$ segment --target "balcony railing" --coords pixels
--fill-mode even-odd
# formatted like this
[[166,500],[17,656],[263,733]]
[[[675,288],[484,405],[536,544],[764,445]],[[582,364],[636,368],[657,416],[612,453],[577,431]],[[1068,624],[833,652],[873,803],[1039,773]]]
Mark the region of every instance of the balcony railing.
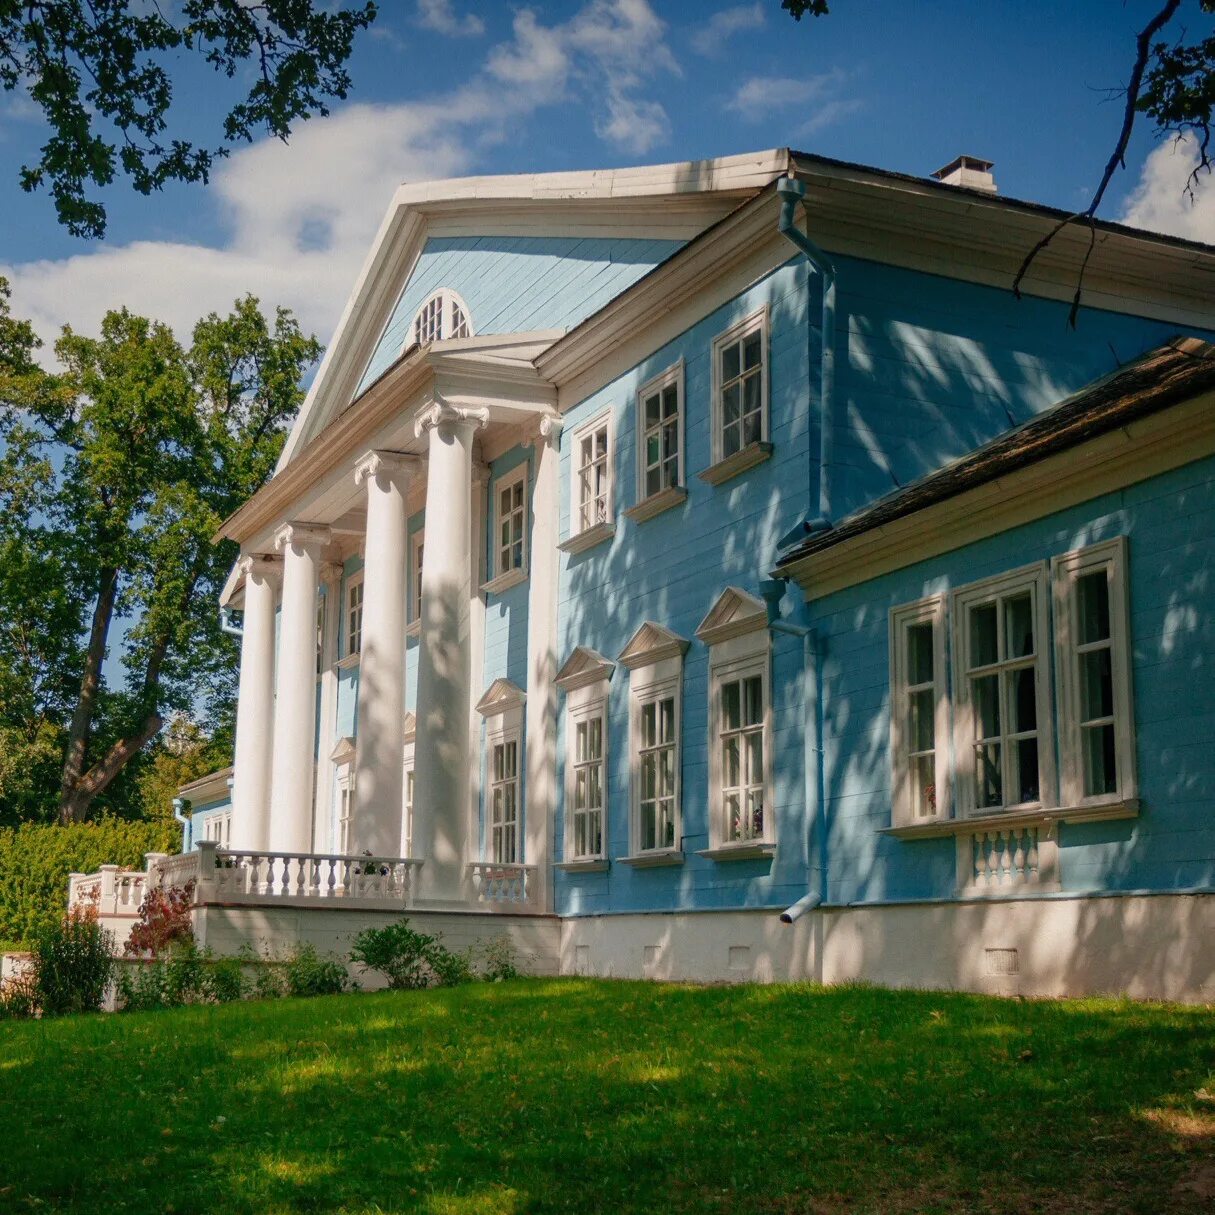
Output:
[[71,873],[69,877],[69,908],[94,907],[99,916],[136,916],[146,891],[147,874],[123,869],[116,865],[104,865],[94,874]]
[[535,866],[489,862],[473,862],[467,868],[478,902],[499,905],[529,905],[532,899]]

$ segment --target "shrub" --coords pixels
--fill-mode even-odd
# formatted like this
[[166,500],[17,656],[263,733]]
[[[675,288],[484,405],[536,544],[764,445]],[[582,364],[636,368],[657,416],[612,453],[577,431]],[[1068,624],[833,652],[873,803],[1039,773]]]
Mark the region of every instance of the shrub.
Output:
[[100,1010],[113,970],[113,935],[100,927],[95,911],[77,909],[63,916],[57,924],[42,929],[35,943],[33,966],[34,986],[38,1005],[44,1017]]
[[181,848],[180,827],[171,821],[126,821],[107,817],[93,822],[68,825],[27,823],[15,828],[0,828],[0,939],[31,947],[42,928],[53,927],[60,920],[67,893],[70,872],[94,872],[104,863],[142,869],[144,853],[153,851],[176,852]]
[[6,979],[0,986],[0,1021],[32,1018],[37,1012],[37,990],[33,974],[23,974]]
[[203,974],[203,994],[208,1001],[214,1003],[226,1003],[240,1000],[246,997],[248,987],[245,975],[245,964],[240,957],[224,957],[210,961]]
[[141,1012],[169,1007],[165,989],[165,966],[160,961],[118,964],[116,985],[117,1005],[121,1012]]
[[312,996],[338,994],[345,991],[348,985],[348,975],[345,967],[338,959],[321,957],[311,943],[298,945],[285,965],[284,970],[287,992],[292,996]]
[[479,977],[489,982],[499,982],[519,978],[517,949],[509,937],[499,936],[483,943],[479,952],[477,971]]
[[452,953],[443,946],[439,937],[419,932],[411,928],[407,918],[385,927],[366,929],[357,936],[351,954],[351,960],[370,970],[378,971],[386,976],[390,989],[418,989],[436,985],[448,987],[471,979],[471,966],[466,955]]
[[130,931],[124,952],[129,956],[150,956],[156,959],[165,949],[188,940],[193,943],[190,909],[193,899],[195,881],[191,880],[183,887],[156,888],[148,890],[140,906],[137,921]]

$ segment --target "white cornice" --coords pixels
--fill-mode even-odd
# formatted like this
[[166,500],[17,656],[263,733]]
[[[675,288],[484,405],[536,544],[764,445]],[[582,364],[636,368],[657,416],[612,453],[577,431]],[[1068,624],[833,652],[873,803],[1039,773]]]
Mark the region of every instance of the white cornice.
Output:
[[987,483],[782,567],[782,573],[793,578],[811,601],[1052,514],[1215,453],[1215,393],[1208,393],[1140,420]]

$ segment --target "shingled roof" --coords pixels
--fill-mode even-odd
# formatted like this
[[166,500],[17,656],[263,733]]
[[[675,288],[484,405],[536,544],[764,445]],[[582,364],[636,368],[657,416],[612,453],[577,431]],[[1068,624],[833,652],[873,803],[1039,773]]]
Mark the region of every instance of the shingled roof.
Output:
[[1193,338],[1177,337],[1088,386],[1032,419],[934,472],[882,498],[841,521],[837,526],[808,536],[782,556],[775,572],[780,576],[798,561],[989,482],[1215,388],[1215,345]]

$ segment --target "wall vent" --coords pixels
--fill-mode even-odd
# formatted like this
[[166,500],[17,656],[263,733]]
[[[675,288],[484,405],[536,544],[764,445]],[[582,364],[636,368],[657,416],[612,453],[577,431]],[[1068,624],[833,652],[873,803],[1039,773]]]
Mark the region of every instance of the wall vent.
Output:
[[750,946],[744,945],[734,945],[728,947],[728,968],[732,971],[751,971],[751,955]]
[[579,944],[575,946],[575,973],[579,975],[586,975],[590,974],[590,950],[589,945],[583,944]]
[[985,973],[990,976],[1011,976],[1019,974],[1019,951],[1015,948],[985,948]]
[[647,945],[643,947],[643,969],[648,974],[655,970],[659,965],[661,960],[662,948],[660,945]]

